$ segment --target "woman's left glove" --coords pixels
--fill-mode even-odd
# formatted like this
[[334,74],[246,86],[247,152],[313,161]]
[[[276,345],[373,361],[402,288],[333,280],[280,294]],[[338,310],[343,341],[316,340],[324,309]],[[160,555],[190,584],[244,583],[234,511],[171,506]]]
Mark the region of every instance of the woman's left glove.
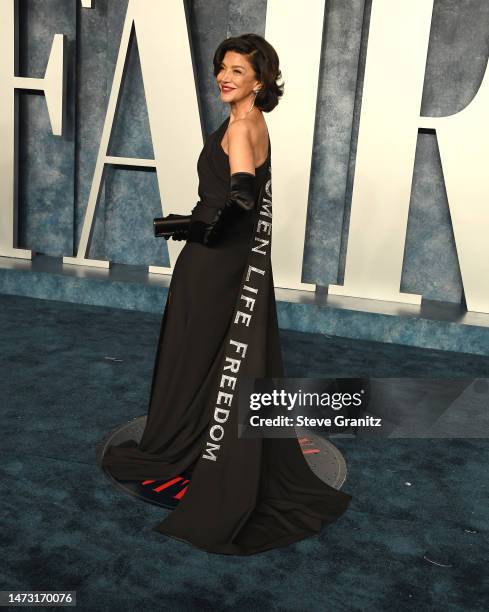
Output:
[[206,227],[203,231],[202,244],[209,246],[213,245],[225,233],[227,228],[232,224],[236,217],[244,212],[249,212],[255,207],[255,191],[256,179],[255,175],[247,172],[238,172],[231,175],[230,180],[230,193],[223,208],[217,209],[215,217]]
[[167,240],[171,237],[175,240],[184,240],[187,238],[191,217],[191,215],[168,214],[168,216],[155,218],[153,222],[155,237],[163,237]]

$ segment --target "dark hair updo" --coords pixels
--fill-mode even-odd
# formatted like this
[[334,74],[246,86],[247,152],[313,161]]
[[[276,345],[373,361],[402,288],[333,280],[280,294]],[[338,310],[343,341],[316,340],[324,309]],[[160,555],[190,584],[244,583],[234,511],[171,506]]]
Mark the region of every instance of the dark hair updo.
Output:
[[227,51],[233,51],[245,55],[253,68],[257,79],[262,83],[260,90],[255,99],[255,106],[265,112],[269,112],[275,108],[283,94],[284,84],[276,82],[283,77],[279,68],[279,58],[274,48],[262,36],[252,33],[248,33],[240,36],[227,38],[216,49],[213,60],[214,77],[220,72],[223,59]]

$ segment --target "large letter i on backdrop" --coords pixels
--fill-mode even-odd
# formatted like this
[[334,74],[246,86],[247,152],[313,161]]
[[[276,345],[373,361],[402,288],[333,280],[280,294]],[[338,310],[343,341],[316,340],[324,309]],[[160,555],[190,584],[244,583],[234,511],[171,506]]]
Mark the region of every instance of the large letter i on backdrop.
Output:
[[415,304],[421,304],[421,295],[400,293],[400,286],[420,111],[433,7],[433,0],[373,0],[370,21],[352,199],[345,272],[343,286],[330,285],[328,293],[332,294]]

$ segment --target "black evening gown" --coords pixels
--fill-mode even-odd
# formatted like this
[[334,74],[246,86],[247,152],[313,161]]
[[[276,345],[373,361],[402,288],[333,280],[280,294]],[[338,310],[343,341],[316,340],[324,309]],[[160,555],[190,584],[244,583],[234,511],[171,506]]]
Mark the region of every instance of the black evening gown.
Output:
[[[191,473],[190,484],[176,507],[154,530],[213,553],[248,555],[288,544],[319,532],[323,524],[334,522],[346,509],[352,496],[326,484],[309,469],[297,438],[238,438],[237,402],[239,385],[245,378],[284,377],[271,266],[271,231],[272,209],[271,174],[271,145],[268,158],[256,171],[256,205],[252,212],[240,214],[216,246],[208,247],[196,242],[186,242],[175,263],[163,317],[153,373],[146,426],[139,445],[134,441],[109,447],[102,460],[103,467],[119,480],[167,479],[185,472]],[[206,140],[198,160],[199,201],[192,211],[193,218],[210,222],[217,207],[223,206],[229,194],[230,172],[229,159],[220,145],[229,121],[229,117]]]

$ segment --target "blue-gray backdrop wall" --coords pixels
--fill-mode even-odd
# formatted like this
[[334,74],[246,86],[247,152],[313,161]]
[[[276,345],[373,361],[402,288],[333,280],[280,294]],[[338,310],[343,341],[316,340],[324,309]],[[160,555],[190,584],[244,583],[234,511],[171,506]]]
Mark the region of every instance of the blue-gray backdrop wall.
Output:
[[[54,33],[63,33],[67,36],[68,66],[68,114],[65,135],[61,137],[52,136],[44,96],[20,93],[20,156],[19,173],[20,223],[19,246],[52,256],[73,255],[78,244],[122,32],[127,0],[94,0],[94,9],[82,9],[79,0],[20,0],[20,76],[43,77]],[[304,263],[302,281],[322,284],[342,282],[363,76],[371,0],[326,0]],[[461,303],[463,293],[435,132],[419,132],[418,138],[401,291],[420,293],[426,298]],[[489,2],[485,0],[435,0],[421,113],[430,116],[449,115],[462,109],[473,99],[483,77],[489,53]],[[161,212],[156,172],[109,167],[100,199],[89,256],[124,264],[169,265],[166,242],[152,237],[152,219]],[[266,0],[191,0],[186,2],[204,130],[209,134],[227,117],[229,107],[221,103],[212,70],[214,48],[226,37],[247,32],[265,33]],[[136,40],[133,41],[110,154],[149,158],[153,156]],[[294,165],[294,148],[291,142],[289,163]],[[175,109],[182,92],[175,91]],[[347,212],[340,225],[342,208]]]

